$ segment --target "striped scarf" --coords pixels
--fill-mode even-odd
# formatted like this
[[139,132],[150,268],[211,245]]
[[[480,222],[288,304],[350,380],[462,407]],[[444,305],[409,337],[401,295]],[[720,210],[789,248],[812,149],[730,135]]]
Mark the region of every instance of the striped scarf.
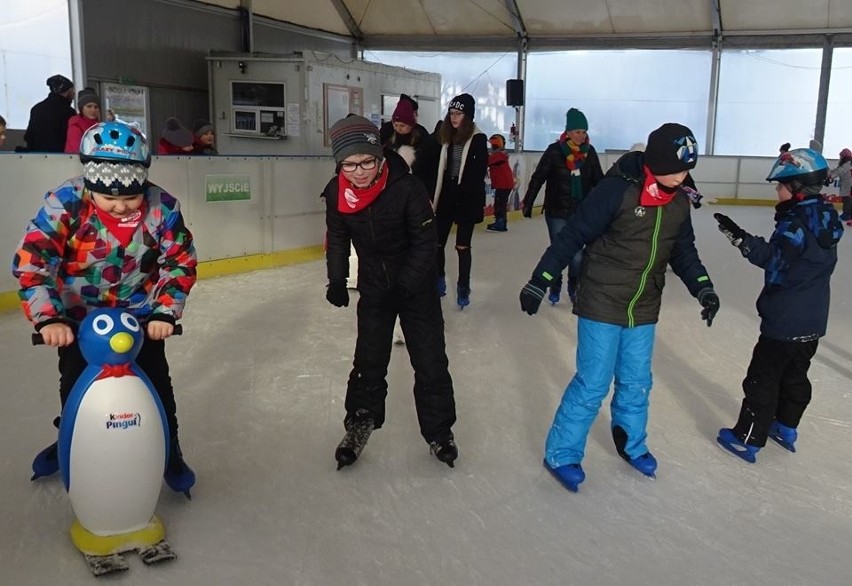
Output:
[[590,148],[590,144],[588,134],[583,144],[577,145],[567,137],[567,132],[563,132],[558,141],[562,153],[565,157],[567,167],[571,172],[571,194],[572,198],[578,201],[584,197],[581,172]]

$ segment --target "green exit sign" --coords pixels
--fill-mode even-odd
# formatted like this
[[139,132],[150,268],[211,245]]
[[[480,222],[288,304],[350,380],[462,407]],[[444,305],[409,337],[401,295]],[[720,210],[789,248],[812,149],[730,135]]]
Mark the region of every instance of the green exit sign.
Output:
[[221,175],[206,175],[206,201],[211,202],[251,200],[251,178],[247,175],[237,175],[223,174]]

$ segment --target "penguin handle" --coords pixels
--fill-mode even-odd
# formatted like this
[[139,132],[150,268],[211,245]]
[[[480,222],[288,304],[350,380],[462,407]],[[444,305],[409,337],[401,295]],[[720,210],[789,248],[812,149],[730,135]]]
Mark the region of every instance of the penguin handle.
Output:
[[[31,336],[31,342],[33,346],[44,345],[44,339],[42,334],[38,333],[32,333]],[[182,335],[183,331],[182,325],[177,324],[174,326],[173,335]]]

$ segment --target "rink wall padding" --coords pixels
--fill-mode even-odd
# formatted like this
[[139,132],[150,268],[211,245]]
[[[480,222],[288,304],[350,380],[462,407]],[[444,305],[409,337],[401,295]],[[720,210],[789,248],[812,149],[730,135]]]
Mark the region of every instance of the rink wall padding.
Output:
[[[245,156],[193,157],[154,157],[149,178],[178,198],[188,225],[194,236],[200,262],[199,276],[203,278],[320,259],[325,230],[324,205],[319,196],[334,170],[332,157],[279,157]],[[0,217],[0,250],[5,251],[7,269],[0,274],[0,311],[18,308],[17,283],[8,269],[12,256],[28,222],[41,206],[44,194],[68,178],[82,173],[77,156],[0,153],[0,175],[3,187],[4,210]],[[764,180],[775,157],[718,157],[702,156],[693,175],[706,202],[755,204],[776,202],[774,188]],[[541,156],[540,152],[510,153],[510,161],[518,177],[518,185],[510,197],[510,210],[518,210],[530,177]],[[624,151],[600,153],[605,171]],[[489,195],[485,212],[490,214],[493,201]],[[544,203],[543,187],[535,203]]]

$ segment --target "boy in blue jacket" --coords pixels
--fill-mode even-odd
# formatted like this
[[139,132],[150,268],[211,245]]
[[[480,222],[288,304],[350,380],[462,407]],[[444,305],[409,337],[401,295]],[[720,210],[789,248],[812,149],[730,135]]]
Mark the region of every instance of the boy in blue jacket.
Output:
[[744,397],[737,424],[720,430],[717,440],[722,446],[749,463],[754,463],[768,436],[794,453],[798,425],[811,397],[812,388],[807,373],[821,337],[826,333],[830,294],[829,282],[837,261],[837,245],[844,231],[835,208],[820,197],[820,191],[828,174],[828,164],[821,154],[808,147],[782,153],[771,168],[767,181],[775,181],[779,203],[775,207],[775,230],[768,241],[748,233],[724,214],[714,213],[720,229],[751,263],[765,270],[765,283],[756,303],[761,320],[760,335],[743,383]]
[[696,250],[690,214],[691,202],[682,185],[699,157],[697,143],[689,128],[671,122],[650,133],[645,152],[630,152],[621,157],[573,213],[545,253],[520,295],[521,309],[531,315],[536,313],[547,289],[580,249],[585,248],[574,311],[579,316],[575,376],[567,387],[547,439],[544,466],[567,488],[575,492],[586,477],[581,465],[589,430],[614,378],[615,384],[611,405],[613,437],[618,454],[646,476],[654,476],[658,463],[646,445],[652,357],[655,327],[658,320],[667,264],[703,306],[702,317],[710,325],[719,307],[719,299]]

